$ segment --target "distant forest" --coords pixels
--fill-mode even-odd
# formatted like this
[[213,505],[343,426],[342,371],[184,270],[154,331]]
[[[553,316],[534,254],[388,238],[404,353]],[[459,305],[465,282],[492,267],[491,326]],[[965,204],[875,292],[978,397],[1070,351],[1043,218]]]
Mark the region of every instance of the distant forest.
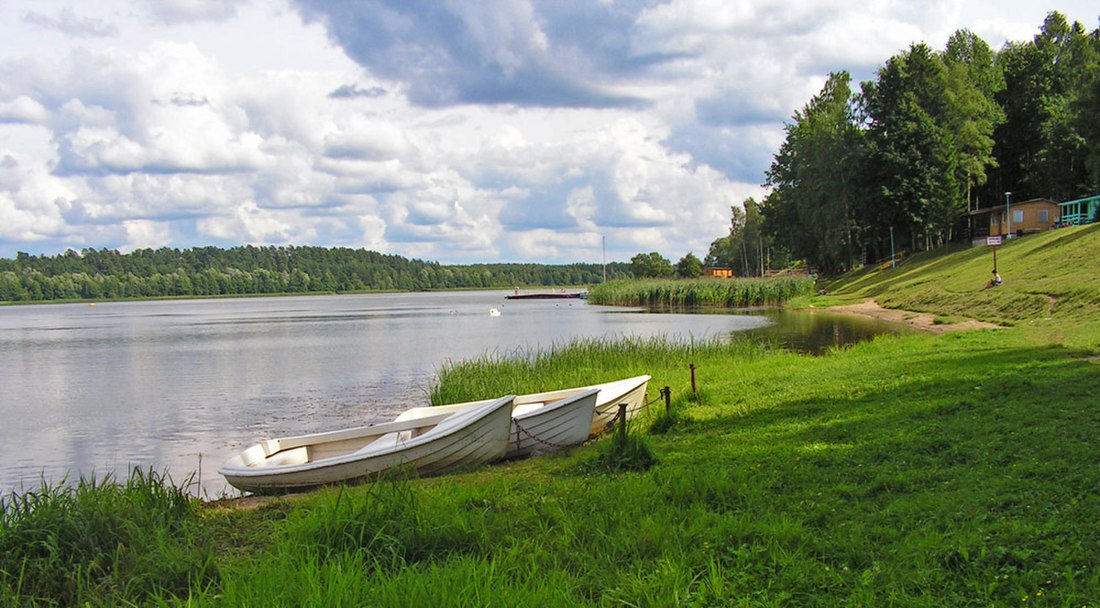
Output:
[[[554,265],[509,263],[461,265],[446,265],[361,249],[251,245],[225,249],[215,247],[139,249],[128,254],[106,249],[69,250],[56,256],[35,256],[20,252],[15,259],[0,259],[0,302],[31,301],[305,293],[354,292],[392,290],[407,291],[548,286],[580,286],[602,282],[605,268],[599,264]],[[609,262],[606,269],[608,280],[630,276],[630,264]]]
[[831,74],[820,93],[794,114],[764,181],[770,192],[761,202],[750,198],[732,210],[731,231],[713,243],[705,264],[732,267],[738,276],[763,274],[766,268],[781,268],[799,260],[830,274],[888,258],[894,246],[900,251],[923,251],[968,238],[968,212],[1042,197],[1061,202],[1100,194],[1100,33],[1053,11],[1030,42],[1009,42],[996,51],[974,33],[963,29],[952,35],[942,51],[919,43],[885,61],[873,80],[855,84],[846,70]]

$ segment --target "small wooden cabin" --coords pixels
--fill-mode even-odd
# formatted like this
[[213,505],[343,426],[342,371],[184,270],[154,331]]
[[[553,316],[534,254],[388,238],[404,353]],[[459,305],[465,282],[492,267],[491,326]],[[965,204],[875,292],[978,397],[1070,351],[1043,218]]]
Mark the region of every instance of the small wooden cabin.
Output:
[[731,278],[734,276],[733,269],[721,267],[708,267],[703,269],[703,277],[726,278]]
[[1037,198],[1026,201],[970,211],[970,228],[972,245],[984,244],[987,236],[1018,236],[1048,230],[1059,225],[1061,208],[1054,201],[1044,198]]

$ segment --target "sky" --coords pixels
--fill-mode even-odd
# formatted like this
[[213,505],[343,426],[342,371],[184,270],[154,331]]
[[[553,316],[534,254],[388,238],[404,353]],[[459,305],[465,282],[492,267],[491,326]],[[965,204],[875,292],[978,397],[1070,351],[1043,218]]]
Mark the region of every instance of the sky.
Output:
[[1007,41],[1029,41],[1052,9],[1094,30],[1100,14],[1093,1],[966,0],[406,0],[146,0],[120,1],[0,0],[0,257],[98,249],[257,245],[352,247],[451,264],[484,262],[601,263],[656,250],[673,262],[690,252],[703,259],[712,241],[728,233],[732,205],[765,195],[764,174],[784,138],[784,124],[820,89],[831,71],[848,70],[856,80],[869,80],[889,57],[920,41],[940,50],[955,30],[968,27],[997,50]]

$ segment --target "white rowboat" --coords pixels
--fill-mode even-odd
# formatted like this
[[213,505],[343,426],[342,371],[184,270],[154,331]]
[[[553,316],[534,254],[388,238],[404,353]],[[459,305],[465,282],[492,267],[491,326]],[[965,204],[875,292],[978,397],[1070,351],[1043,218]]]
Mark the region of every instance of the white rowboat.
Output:
[[478,465],[497,460],[505,455],[509,444],[514,396],[510,395],[456,412],[440,412],[418,418],[327,432],[262,441],[230,458],[219,471],[234,487],[251,492],[275,492],[307,488],[326,484],[357,480],[395,469],[409,468],[422,476],[441,474],[457,468]]
[[[588,436],[596,435],[604,431],[617,418],[619,404],[625,404],[628,420],[634,418],[646,405],[646,391],[650,375],[643,375],[600,384],[515,396],[514,408],[521,412],[573,397],[590,390],[598,390]],[[489,403],[491,399],[454,404],[411,408],[396,419],[407,420],[447,412],[455,412]]]
[[[511,434],[506,459],[554,451],[583,443],[589,436],[598,396],[600,391],[597,387],[574,391],[562,398],[554,400],[518,402],[518,396],[513,405]],[[459,412],[481,406],[487,402],[479,401],[448,405],[411,408],[399,416],[395,421],[411,421],[432,416],[437,416],[442,412]]]
[[551,452],[580,444],[588,439],[596,402],[599,393],[599,389],[589,389],[572,396],[542,405],[536,404],[513,405],[513,418],[510,441],[506,457],[511,458]]

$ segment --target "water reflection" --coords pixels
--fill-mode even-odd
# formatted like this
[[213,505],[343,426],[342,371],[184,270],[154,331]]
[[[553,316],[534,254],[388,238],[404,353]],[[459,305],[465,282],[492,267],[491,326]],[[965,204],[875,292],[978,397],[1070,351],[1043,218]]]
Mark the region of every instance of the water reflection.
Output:
[[669,310],[665,309],[639,309],[632,311],[658,315],[675,314],[735,316],[747,319],[758,319],[758,323],[750,323],[734,331],[730,335],[742,336],[772,344],[793,352],[815,355],[824,355],[832,349],[841,348],[874,338],[879,335],[889,335],[915,331],[901,324],[858,315],[832,313],[819,310],[743,309],[726,309],[707,307],[703,308]]
[[796,311],[774,310],[754,313],[768,318],[773,323],[766,327],[748,331],[747,335],[775,341],[788,350],[803,353],[821,355],[832,349],[846,346],[870,339],[878,335],[903,333],[914,331],[902,325],[862,316],[813,311]]

